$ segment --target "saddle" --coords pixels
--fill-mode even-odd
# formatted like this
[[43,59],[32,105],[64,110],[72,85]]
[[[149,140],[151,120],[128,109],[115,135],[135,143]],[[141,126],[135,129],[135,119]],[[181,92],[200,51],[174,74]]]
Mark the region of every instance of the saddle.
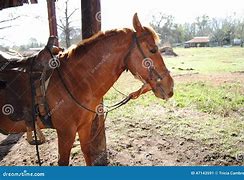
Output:
[[15,55],[11,53],[1,52],[0,50],[0,69],[1,71],[8,70],[16,68],[20,69],[19,70],[28,66],[29,60],[30,58],[25,57],[21,56],[20,55],[16,53]]
[[45,91],[46,90],[45,83],[51,76],[54,69],[48,65],[53,56],[58,54],[61,49],[55,46],[57,43],[57,37],[50,37],[46,46],[46,47],[36,54],[29,57],[15,56],[9,54],[3,53],[0,54],[0,106],[2,107],[6,104],[12,105],[13,109],[12,114],[9,114],[9,118],[14,121],[18,121],[25,120],[27,125],[32,128],[32,98],[34,98],[36,113],[41,119],[46,127],[52,127],[51,120],[49,116],[49,109],[48,104],[46,100]]

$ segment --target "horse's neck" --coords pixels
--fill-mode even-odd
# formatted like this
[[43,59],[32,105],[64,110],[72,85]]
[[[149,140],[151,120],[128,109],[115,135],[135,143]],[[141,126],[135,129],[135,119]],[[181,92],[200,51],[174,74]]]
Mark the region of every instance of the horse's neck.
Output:
[[[86,93],[92,93],[94,97],[102,98],[111,87],[114,84],[125,69],[125,65],[124,60],[125,57],[128,52],[131,41],[131,37],[130,33],[124,34],[118,34],[104,40],[99,41],[100,45],[94,46],[80,59],[78,61],[84,61],[77,64],[77,59],[76,58],[76,63],[72,63],[73,69],[79,74],[72,74],[82,88],[89,92]],[[78,85],[74,83],[76,86]],[[96,48],[99,47],[99,49]]]

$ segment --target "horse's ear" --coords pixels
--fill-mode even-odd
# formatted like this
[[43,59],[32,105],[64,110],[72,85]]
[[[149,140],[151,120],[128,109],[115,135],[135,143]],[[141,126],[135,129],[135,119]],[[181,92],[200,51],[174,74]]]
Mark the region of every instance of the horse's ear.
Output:
[[136,32],[141,33],[143,32],[143,28],[141,24],[137,15],[137,13],[135,13],[133,17],[133,26],[136,31]]

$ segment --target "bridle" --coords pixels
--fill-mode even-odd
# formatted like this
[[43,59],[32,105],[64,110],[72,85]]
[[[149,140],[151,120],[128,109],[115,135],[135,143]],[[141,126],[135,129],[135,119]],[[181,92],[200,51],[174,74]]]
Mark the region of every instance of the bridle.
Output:
[[[145,54],[143,50],[139,41],[142,38],[148,35],[151,35],[147,32],[143,33],[142,35],[138,37],[136,34],[136,32],[133,32],[132,38],[132,42],[128,52],[125,57],[124,62],[125,62],[126,70],[128,70],[128,60],[131,53],[135,46],[135,44],[143,58],[143,60],[151,60],[149,61],[153,62],[152,59],[148,58]],[[162,75],[160,75],[153,65],[153,64],[152,64],[147,67],[149,75],[150,80],[153,80],[153,75],[156,75],[156,81],[159,82],[168,74],[169,74],[169,70],[167,68],[164,70]],[[132,71],[131,73],[135,75]]]

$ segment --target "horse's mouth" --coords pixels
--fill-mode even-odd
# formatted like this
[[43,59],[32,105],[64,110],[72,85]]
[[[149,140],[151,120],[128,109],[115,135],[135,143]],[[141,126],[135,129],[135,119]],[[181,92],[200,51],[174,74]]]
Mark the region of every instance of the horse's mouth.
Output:
[[163,87],[161,86],[163,85],[158,85],[154,88],[152,88],[152,90],[156,97],[166,100],[166,101],[173,96],[173,90],[168,93],[167,94],[167,90],[166,92]]

